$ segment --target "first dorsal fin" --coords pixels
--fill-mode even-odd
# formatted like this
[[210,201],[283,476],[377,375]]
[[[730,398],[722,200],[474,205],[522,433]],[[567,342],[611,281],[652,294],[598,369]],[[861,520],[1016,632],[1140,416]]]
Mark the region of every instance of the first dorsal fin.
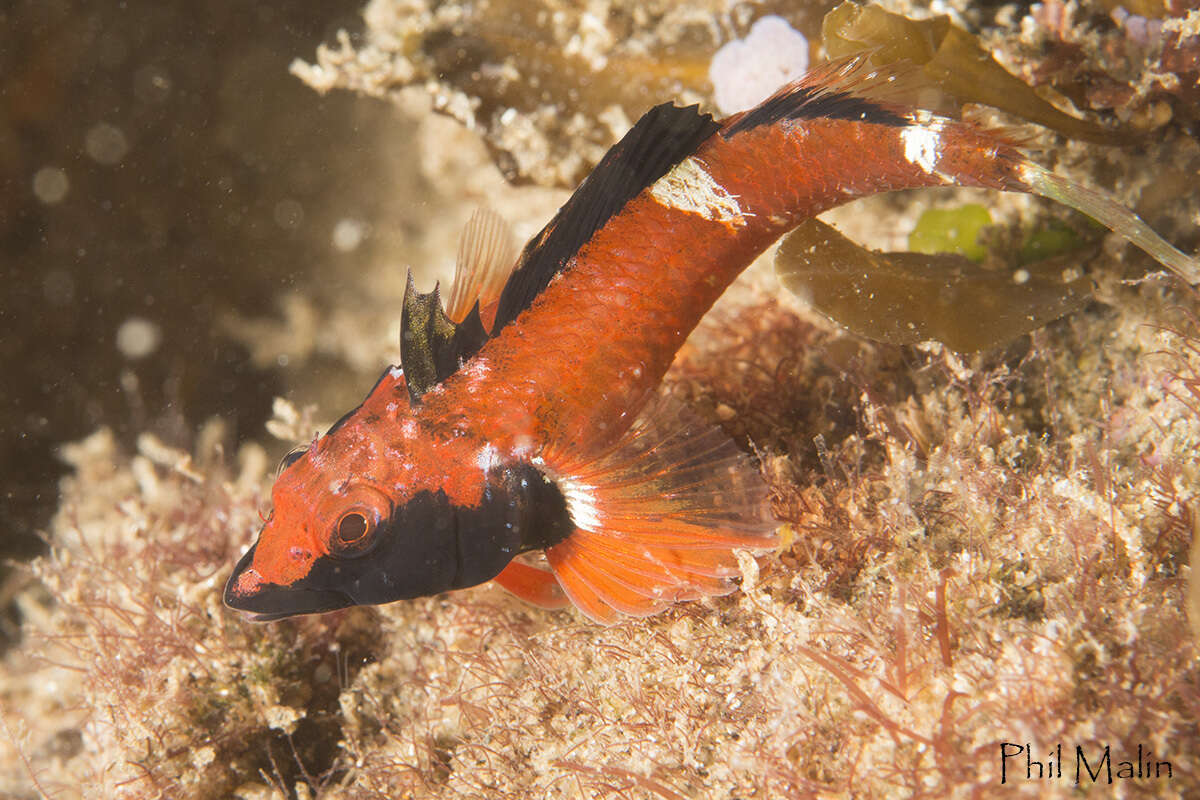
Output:
[[[499,295],[491,331],[492,337],[527,308],[585,242],[632,198],[693,152],[720,126],[694,105],[683,109],[666,103],[649,110],[607,154],[545,228],[527,244]],[[460,252],[449,312],[443,310],[437,288],[431,293],[416,292],[410,272],[401,318],[401,359],[412,401],[452,374],[490,338],[482,320],[479,297],[485,297],[504,272],[506,227],[496,216],[485,213],[469,223]]]
[[488,338],[482,323],[477,301],[461,322],[455,323],[443,311],[437,286],[431,293],[417,292],[410,270],[404,299],[401,320],[401,363],[411,400],[416,404],[424,393],[458,370],[463,363],[474,355]]
[[593,234],[634,197],[691,154],[720,127],[710,115],[700,113],[697,105],[681,108],[665,102],[645,114],[617,144],[613,146],[547,226],[525,246],[517,266],[503,289],[492,331],[493,336],[526,309]]

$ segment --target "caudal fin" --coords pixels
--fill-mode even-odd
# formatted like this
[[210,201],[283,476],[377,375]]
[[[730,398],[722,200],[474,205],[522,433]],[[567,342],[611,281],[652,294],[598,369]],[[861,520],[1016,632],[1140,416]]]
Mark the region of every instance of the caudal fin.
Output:
[[1094,219],[1144,251],[1161,264],[1191,284],[1200,284],[1200,260],[1184,253],[1166,241],[1132,211],[1110,196],[1081,185],[1054,173],[1032,162],[1026,161],[1018,167],[1018,172],[1029,191],[1073,208]]

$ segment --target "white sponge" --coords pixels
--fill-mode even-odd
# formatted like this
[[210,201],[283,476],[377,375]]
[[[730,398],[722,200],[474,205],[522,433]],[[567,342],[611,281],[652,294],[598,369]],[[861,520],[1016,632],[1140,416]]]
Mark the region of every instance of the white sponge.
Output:
[[805,37],[791,27],[783,17],[771,15],[757,19],[745,39],[729,41],[714,54],[709,70],[709,76],[714,88],[714,100],[720,111],[726,115],[754,107],[775,92],[780,86],[802,76],[808,68],[809,46]]

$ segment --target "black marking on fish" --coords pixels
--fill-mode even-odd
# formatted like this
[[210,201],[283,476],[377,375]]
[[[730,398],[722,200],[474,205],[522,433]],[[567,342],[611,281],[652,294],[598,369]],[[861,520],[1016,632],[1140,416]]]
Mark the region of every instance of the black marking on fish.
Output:
[[648,111],[605,156],[546,227],[526,245],[513,272],[502,291],[491,335],[495,335],[529,306],[586,242],[633,198],[690,155],[721,127],[710,115],[700,113],[697,105],[681,108],[665,102]]
[[376,528],[366,546],[351,553],[324,555],[316,559],[308,574],[289,585],[262,584],[249,597],[237,593],[238,579],[252,564],[256,545],[240,560],[226,586],[223,600],[231,607],[254,613],[261,622],[299,614],[323,612],[353,605],[386,603],[477,585],[498,575],[519,552],[547,547],[565,539],[574,529],[562,494],[535,466],[519,463],[493,472],[477,507],[453,505],[443,491],[421,490]]
[[901,127],[911,124],[911,120],[873,101],[851,92],[830,90],[821,86],[798,85],[777,94],[739,118],[721,132],[722,137],[727,140],[739,133],[763,126],[771,125],[785,120],[836,119]]

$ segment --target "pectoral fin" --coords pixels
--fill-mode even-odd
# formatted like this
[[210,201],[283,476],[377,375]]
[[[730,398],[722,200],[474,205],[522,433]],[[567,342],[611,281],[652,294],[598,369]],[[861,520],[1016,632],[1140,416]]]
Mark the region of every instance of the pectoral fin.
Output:
[[515,596],[526,602],[543,609],[554,610],[565,608],[568,602],[553,574],[549,571],[514,560],[498,575],[492,580],[497,584]]
[[739,572],[734,550],[763,550],[775,547],[774,524],[767,510],[767,487],[750,458],[720,429],[702,422],[675,401],[657,400],[616,444],[598,456],[584,458],[567,450],[546,453],[546,462],[564,495],[576,530],[546,551],[546,557],[563,591],[584,614],[596,622],[613,623],[622,615],[649,616],[676,602],[732,592]]

